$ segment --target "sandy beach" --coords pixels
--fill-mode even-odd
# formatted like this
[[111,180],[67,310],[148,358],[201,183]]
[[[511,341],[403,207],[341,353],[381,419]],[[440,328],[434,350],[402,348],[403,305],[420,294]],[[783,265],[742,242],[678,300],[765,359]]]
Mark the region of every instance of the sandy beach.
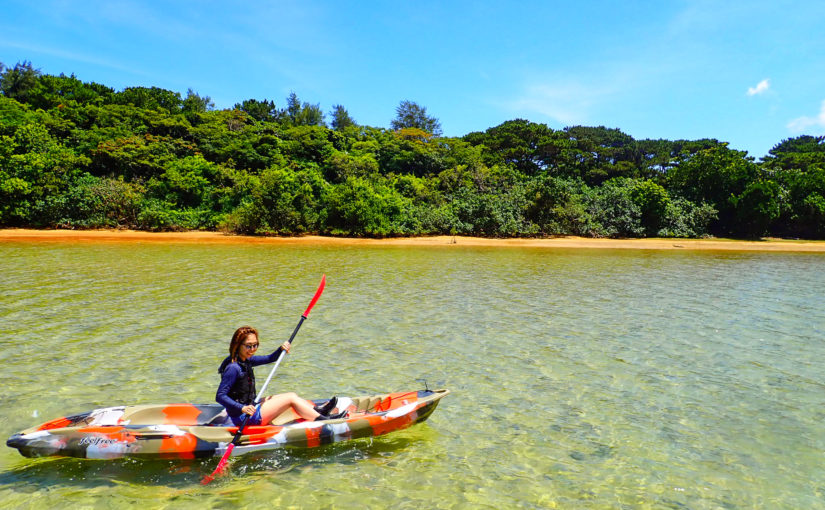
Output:
[[771,238],[755,241],[720,239],[598,239],[569,236],[536,239],[528,238],[499,239],[459,236],[437,236],[372,239],[317,236],[273,237],[243,236],[212,232],[195,231],[185,232],[151,232],[128,230],[60,230],[0,229],[0,242],[123,242],[225,244],[343,245],[382,246],[431,246],[470,247],[503,247],[612,249],[663,250],[704,250],[786,252],[825,252],[825,241],[811,241],[776,239]]

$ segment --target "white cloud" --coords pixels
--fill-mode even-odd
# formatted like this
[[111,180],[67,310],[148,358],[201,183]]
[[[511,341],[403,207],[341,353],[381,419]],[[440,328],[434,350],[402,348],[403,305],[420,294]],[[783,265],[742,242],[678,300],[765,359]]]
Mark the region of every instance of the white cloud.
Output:
[[525,86],[520,95],[501,105],[513,115],[525,116],[530,119],[533,115],[539,115],[565,125],[581,124],[587,122],[593,107],[603,101],[611,92],[605,88],[588,86],[580,83],[564,82],[553,83],[549,82],[534,82]]
[[[0,48],[7,47],[25,51],[30,53],[41,54],[55,57],[73,62],[79,62],[93,65],[141,76],[149,76],[149,74],[126,63],[122,63],[99,57],[95,55],[81,53],[69,51],[59,48],[15,42],[0,38]],[[86,79],[83,76],[79,79]]]
[[770,88],[770,84],[768,79],[764,79],[757,84],[756,87],[749,87],[747,93],[748,96],[752,96],[761,94],[765,92]]
[[793,132],[802,132],[812,128],[818,131],[821,130],[825,130],[825,100],[823,100],[819,114],[815,117],[808,117],[806,116],[800,117],[789,122],[787,128]]
[[581,104],[575,105],[576,101],[575,90],[571,88],[534,85],[527,87],[521,97],[516,98],[507,105],[511,110],[521,113],[537,113],[562,123],[571,123],[584,116]]

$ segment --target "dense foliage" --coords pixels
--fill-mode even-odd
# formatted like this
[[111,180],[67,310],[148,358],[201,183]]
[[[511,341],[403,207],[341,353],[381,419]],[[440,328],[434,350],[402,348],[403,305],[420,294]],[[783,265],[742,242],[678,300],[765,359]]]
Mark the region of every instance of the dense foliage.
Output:
[[130,87],[120,91],[71,76],[45,75],[26,62],[0,71],[0,226],[89,228],[126,227],[151,230],[218,229],[241,233],[270,234],[320,233],[337,235],[386,236],[429,234],[467,234],[487,236],[532,236],[562,234],[619,237],[719,235],[749,237],[768,235],[825,238],[825,137],[802,136],[781,141],[759,162],[717,140],[637,140],[615,128],[575,126],[559,130],[524,120],[515,120],[459,138],[440,137],[440,123],[415,102],[401,101],[390,129],[358,125],[342,105],[333,106],[329,128],[319,105],[300,101],[293,92],[281,110],[273,100],[245,100],[226,110],[215,110],[211,99],[189,90],[186,95],[154,87]]

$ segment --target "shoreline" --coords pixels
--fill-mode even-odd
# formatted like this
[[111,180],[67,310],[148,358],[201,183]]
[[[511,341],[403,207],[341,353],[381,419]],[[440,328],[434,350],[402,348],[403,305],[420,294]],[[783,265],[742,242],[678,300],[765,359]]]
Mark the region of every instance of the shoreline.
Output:
[[722,239],[682,239],[672,238],[615,239],[587,238],[572,236],[564,236],[549,238],[486,238],[463,236],[442,236],[408,237],[375,239],[371,238],[334,237],[313,235],[286,237],[247,236],[201,231],[173,232],[152,232],[129,230],[55,230],[20,229],[0,229],[0,242],[131,242],[215,244],[327,245],[332,246],[431,246],[454,247],[512,247],[529,248],[671,250],[793,252],[814,252],[825,253],[825,241],[812,241],[773,239],[754,241]]

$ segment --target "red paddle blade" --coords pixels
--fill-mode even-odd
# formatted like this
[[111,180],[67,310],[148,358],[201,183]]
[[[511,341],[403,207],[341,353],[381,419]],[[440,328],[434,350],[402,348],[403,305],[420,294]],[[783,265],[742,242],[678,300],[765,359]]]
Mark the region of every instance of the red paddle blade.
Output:
[[210,484],[209,483],[224,470],[235,444],[230,442],[224,455],[221,459],[213,473],[203,478],[201,482],[202,485]]
[[314,296],[309,304],[309,305],[303,315],[304,318],[307,318],[311,310],[314,306],[320,297],[324,289],[326,280],[325,274],[324,274]]

